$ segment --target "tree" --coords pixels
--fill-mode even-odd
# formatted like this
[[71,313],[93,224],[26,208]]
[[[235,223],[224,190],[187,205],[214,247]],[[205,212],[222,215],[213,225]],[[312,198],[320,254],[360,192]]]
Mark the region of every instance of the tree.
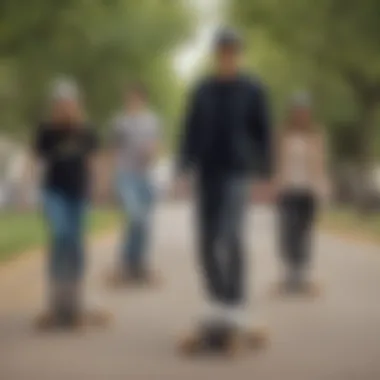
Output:
[[[365,0],[360,2],[352,0],[321,0],[316,2],[308,0],[259,0],[251,2],[236,0],[231,3],[231,17],[247,34],[250,39],[260,38],[264,40],[267,48],[274,50],[282,57],[281,63],[294,68],[295,75],[287,77],[291,80],[298,80],[311,87],[318,102],[318,107],[328,114],[335,106],[335,120],[331,120],[333,124],[354,121],[359,137],[356,141],[358,152],[357,159],[361,168],[363,189],[365,194],[369,170],[373,160],[376,137],[377,110],[380,99],[380,18],[380,3],[375,0]],[[282,75],[273,71],[274,76]],[[280,66],[280,71],[284,72],[284,68]]]
[[3,0],[0,5],[0,107],[3,111],[0,116],[1,129],[25,137],[30,125],[41,117],[49,84],[57,75],[68,75],[77,79],[84,91],[88,108],[91,116],[97,123],[102,125],[121,103],[124,89],[127,82],[133,80],[145,81],[152,94],[152,101],[169,119],[173,117],[171,94],[176,93],[177,83],[170,75],[171,68],[170,53],[193,31],[187,2],[172,0],[63,0],[59,2],[52,0],[29,0],[27,12],[22,0]]

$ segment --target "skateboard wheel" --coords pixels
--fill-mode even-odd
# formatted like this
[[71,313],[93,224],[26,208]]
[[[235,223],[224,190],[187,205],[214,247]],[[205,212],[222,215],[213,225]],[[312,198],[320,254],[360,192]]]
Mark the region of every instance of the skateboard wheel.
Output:
[[269,333],[267,329],[263,327],[261,328],[255,328],[250,331],[249,330],[246,334],[246,339],[247,343],[250,348],[257,349],[265,347],[269,342]]
[[181,342],[180,340],[179,346],[178,348],[181,353],[187,355],[194,355],[202,351],[204,347],[203,342],[201,338],[198,334],[193,334],[195,335],[189,335],[185,337]]

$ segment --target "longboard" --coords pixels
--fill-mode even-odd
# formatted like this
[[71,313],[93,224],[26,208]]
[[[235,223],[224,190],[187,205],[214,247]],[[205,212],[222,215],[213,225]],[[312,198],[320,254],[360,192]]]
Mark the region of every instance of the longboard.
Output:
[[267,330],[263,328],[259,329],[253,329],[250,331],[240,331],[236,329],[220,326],[215,326],[212,328],[204,329],[200,329],[193,334],[190,334],[180,341],[179,350],[182,354],[190,356],[213,353],[225,355],[228,357],[234,357],[248,350],[264,348],[268,342],[268,334]]

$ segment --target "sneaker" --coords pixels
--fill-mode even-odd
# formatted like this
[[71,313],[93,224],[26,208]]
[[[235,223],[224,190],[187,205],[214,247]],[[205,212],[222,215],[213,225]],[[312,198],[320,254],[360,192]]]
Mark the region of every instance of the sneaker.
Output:
[[260,349],[268,345],[269,341],[269,331],[266,327],[262,326],[264,327],[255,327],[247,330],[245,334],[246,338],[246,341],[249,347],[249,348],[256,349]]
[[151,287],[155,287],[160,285],[162,281],[161,280],[160,276],[156,273],[150,270],[141,270],[132,274],[131,275],[131,280],[134,282],[139,285],[145,285]]
[[122,287],[126,285],[131,282],[131,276],[127,273],[124,272],[119,269],[116,269],[106,274],[106,282],[110,287],[117,288]]
[[190,333],[186,335],[181,339],[180,340],[178,345],[178,349],[181,354],[188,355],[195,355],[204,351],[205,347],[205,342],[199,329],[195,331]]
[[317,297],[321,294],[321,290],[320,286],[316,283],[312,281],[304,281],[300,286],[300,290],[299,288],[300,293],[311,297]]
[[42,313],[42,314],[37,316],[34,323],[35,327],[38,331],[47,331],[52,329],[57,326],[57,320],[55,314],[50,311]]

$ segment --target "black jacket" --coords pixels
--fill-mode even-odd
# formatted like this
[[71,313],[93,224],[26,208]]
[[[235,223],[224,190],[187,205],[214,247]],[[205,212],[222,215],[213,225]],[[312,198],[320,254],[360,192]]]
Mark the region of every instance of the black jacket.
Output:
[[223,171],[230,174],[239,173],[263,178],[271,176],[272,160],[272,141],[268,107],[265,90],[259,81],[244,75],[239,75],[234,81],[231,109],[232,114],[227,126],[228,140],[230,145],[228,151],[228,167],[222,167],[215,165],[218,152],[214,149],[209,149],[213,146],[212,141],[216,136],[218,124],[216,114],[220,111],[215,104],[215,90],[218,79],[211,77],[205,79],[200,82],[191,96],[188,109],[185,118],[185,123],[182,135],[179,156],[178,171],[186,171],[192,169],[210,175],[217,171]]

